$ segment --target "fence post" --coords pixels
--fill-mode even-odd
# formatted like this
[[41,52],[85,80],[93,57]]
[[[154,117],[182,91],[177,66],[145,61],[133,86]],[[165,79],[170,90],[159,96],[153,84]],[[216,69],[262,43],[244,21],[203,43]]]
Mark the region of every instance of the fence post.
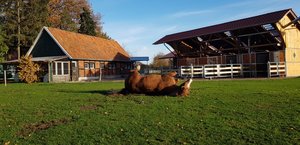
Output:
[[202,68],[202,78],[205,78],[205,65],[203,65]]
[[233,64],[231,64],[231,78],[233,78]]
[[243,77],[244,77],[244,73],[243,70],[244,72],[243,68],[244,70],[243,64],[240,64],[240,70],[241,68],[240,76]]
[[179,69],[179,76],[182,77],[182,66],[180,66]]
[[221,76],[220,71],[221,68],[219,64],[215,65],[217,66],[217,77],[220,77]]
[[193,68],[193,64],[191,64],[191,69],[190,67],[191,73],[191,78],[193,78],[193,74],[194,72]]
[[272,77],[271,76],[271,72],[270,68],[271,70],[270,66],[270,62],[268,61],[267,65],[268,69],[268,78]]
[[276,67],[277,71],[277,74],[280,78],[279,73],[279,63],[277,61],[276,63],[277,69]]
[[100,63],[99,74],[99,81],[103,80],[102,79],[102,72],[101,65]]
[[6,87],[7,85],[7,81],[6,74],[6,70],[4,70],[4,81]]

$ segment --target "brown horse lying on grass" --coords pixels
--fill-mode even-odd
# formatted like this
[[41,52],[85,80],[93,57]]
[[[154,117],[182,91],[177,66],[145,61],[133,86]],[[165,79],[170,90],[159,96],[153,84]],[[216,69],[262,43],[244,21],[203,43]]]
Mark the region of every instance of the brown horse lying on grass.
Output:
[[177,84],[178,80],[174,77],[176,76],[176,72],[171,72],[165,75],[158,75],[152,74],[154,75],[141,76],[137,68],[136,70],[132,70],[127,78],[126,77],[125,84],[125,89],[124,89],[120,92],[124,94],[133,93],[141,94],[154,95],[160,95],[181,96],[188,96],[189,94],[190,86],[192,82],[192,79],[189,79],[183,83],[179,86],[177,86]]

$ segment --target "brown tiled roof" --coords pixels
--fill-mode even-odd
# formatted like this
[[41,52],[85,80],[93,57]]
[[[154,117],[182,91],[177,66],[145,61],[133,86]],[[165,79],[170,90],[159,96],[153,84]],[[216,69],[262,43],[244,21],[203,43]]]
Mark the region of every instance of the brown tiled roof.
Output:
[[292,9],[287,9],[279,11],[278,11],[265,14],[247,18],[229,22],[211,26],[201,28],[183,32],[168,35],[155,42],[154,44],[159,44],[173,41],[191,38],[204,35],[217,33],[221,32],[225,32],[230,30],[234,30],[244,28],[256,26],[266,24],[278,22],[282,17],[290,11],[292,11]]
[[59,44],[72,59],[98,60],[119,61],[129,61],[129,56],[127,52],[115,41],[87,35],[71,32],[55,28],[45,27],[46,30],[51,33],[51,34]]

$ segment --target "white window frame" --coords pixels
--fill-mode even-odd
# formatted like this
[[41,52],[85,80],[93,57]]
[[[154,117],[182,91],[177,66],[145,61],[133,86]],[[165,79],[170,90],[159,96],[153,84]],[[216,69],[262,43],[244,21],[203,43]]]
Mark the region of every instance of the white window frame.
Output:
[[84,67],[86,70],[89,69],[95,69],[95,62],[84,62]]
[[[55,74],[52,75],[56,76],[64,76],[69,75],[69,66],[69,62],[63,61],[56,61],[54,62],[53,63],[54,67],[55,65]],[[58,63],[62,64],[61,65],[61,74],[58,74]],[[64,72],[64,64],[68,64],[67,67],[68,65],[67,69],[67,73],[68,72],[66,75]]]
[[72,61],[72,67],[74,63],[75,65],[73,66],[77,67],[77,62],[76,61]]

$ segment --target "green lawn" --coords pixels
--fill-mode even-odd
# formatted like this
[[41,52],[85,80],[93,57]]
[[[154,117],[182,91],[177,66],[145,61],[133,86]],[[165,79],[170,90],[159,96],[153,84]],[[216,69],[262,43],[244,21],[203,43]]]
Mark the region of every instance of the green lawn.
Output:
[[192,83],[191,95],[187,98],[179,97],[162,96],[158,97],[140,95],[126,96],[106,96],[105,92],[113,89],[117,90],[123,88],[123,83],[119,82],[51,84],[10,84],[6,87],[0,83],[0,144],[8,143],[13,144],[300,144],[300,78],[293,79],[257,80],[228,80],[196,81]]

